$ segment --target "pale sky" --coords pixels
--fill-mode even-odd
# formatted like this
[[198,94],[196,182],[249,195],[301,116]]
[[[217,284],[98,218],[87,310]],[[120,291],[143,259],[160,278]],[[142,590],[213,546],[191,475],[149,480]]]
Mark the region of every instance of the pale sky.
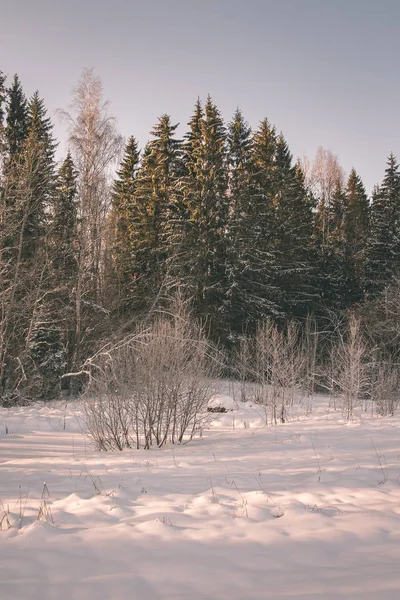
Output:
[[0,0],[0,68],[11,77],[17,71],[28,96],[38,89],[55,123],[57,137],[66,138],[55,111],[68,106],[71,91],[84,67],[93,67],[103,81],[106,97],[111,101],[111,112],[117,117],[119,129],[124,136],[135,135],[142,147],[149,138],[149,132],[161,114],[168,112],[174,121],[182,124],[179,133],[183,134],[198,96],[204,99],[209,92],[227,121],[238,105],[253,128],[266,116],[284,134],[295,157],[305,154],[312,157],[319,145],[333,151],[348,172],[354,165],[370,192],[374,184],[382,180],[387,156],[392,150],[400,161],[400,0],[141,0]]

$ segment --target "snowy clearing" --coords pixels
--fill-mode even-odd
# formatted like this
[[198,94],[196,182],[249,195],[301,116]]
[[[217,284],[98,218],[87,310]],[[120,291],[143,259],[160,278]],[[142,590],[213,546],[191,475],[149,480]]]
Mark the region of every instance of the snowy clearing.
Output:
[[204,598],[234,600],[295,598],[397,600],[400,592],[400,417],[382,418],[359,413],[349,424],[328,407],[328,399],[317,398],[312,413],[277,427],[264,427],[261,408],[239,403],[233,412],[208,415],[212,420],[200,438],[187,445],[148,450],[107,453],[94,451],[79,425],[80,403],[37,405],[25,408],[0,409],[0,516],[3,530],[0,534],[0,598],[19,600],[189,600]]

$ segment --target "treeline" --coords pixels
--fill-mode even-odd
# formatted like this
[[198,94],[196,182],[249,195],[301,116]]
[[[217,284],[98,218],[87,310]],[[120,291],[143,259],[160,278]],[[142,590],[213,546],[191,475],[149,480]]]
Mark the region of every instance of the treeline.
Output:
[[211,338],[232,350],[243,333],[254,334],[259,323],[271,317],[281,325],[293,319],[303,322],[311,313],[321,320],[378,297],[395,278],[400,264],[400,178],[397,160],[390,154],[382,184],[374,189],[371,200],[354,168],[346,179],[335,155],[320,148],[313,163],[305,160],[294,163],[286,140],[266,118],[252,131],[239,109],[227,125],[211,98],[197,102],[182,140],[176,139],[177,126],[168,115],[161,115],[151,133],[151,140],[142,151],[133,135],[124,146],[104,100],[100,80],[85,70],[74,92],[72,112],[64,112],[70,150],[59,166],[55,160],[57,144],[44,102],[37,92],[28,101],[17,76],[9,83],[0,71],[0,396],[10,402],[21,397],[47,398],[56,396],[62,388],[78,393],[82,379],[67,374],[79,372],[84,361],[109,337],[122,335],[160,308],[166,307],[177,292],[191,303],[193,313],[204,322]]

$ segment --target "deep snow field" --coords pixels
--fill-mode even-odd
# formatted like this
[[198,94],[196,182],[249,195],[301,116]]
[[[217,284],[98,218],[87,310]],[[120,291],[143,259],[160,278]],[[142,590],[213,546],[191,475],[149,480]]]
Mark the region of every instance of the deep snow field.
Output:
[[233,412],[211,415],[201,437],[186,445],[160,449],[107,453],[95,451],[81,430],[79,402],[39,404],[24,408],[0,409],[0,516],[3,530],[0,534],[0,600],[171,600],[330,599],[396,600],[400,599],[400,418],[381,417],[359,412],[347,424],[339,412],[329,408],[329,398],[314,398],[311,413],[299,406],[288,423],[266,428],[259,407],[239,403]]

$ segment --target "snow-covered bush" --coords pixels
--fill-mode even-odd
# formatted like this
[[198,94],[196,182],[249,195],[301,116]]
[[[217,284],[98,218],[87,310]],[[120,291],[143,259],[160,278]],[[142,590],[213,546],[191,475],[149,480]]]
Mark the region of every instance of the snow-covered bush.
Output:
[[287,420],[289,407],[293,405],[295,391],[305,380],[305,370],[306,359],[299,329],[295,323],[289,322],[285,329],[281,330],[272,320],[268,320],[259,326],[255,336],[242,340],[242,346],[238,353],[238,362],[237,371],[241,382],[252,381],[253,399],[257,404],[264,406],[266,423],[276,424]]
[[348,323],[343,331],[338,331],[338,336],[337,343],[333,346],[331,358],[332,372],[332,391],[337,400],[339,405],[343,412],[344,416],[348,419],[353,415],[354,408],[359,405],[368,392],[370,380],[369,375],[370,367],[368,363],[369,357],[368,348],[361,330],[360,321],[355,315],[350,315]]
[[92,382],[85,404],[85,412],[88,431],[100,450],[122,450],[123,448],[161,446],[167,442],[178,443],[192,439],[200,426],[202,416],[212,395],[211,376],[216,374],[213,350],[207,340],[201,327],[190,321],[186,315],[179,314],[171,317],[163,316],[156,319],[150,327],[141,329],[128,340],[109,352],[106,358],[97,370],[96,380]]
[[370,398],[372,402],[372,409],[381,416],[394,415],[398,405],[399,399],[399,373],[395,366],[390,362],[381,361],[372,365],[370,372]]

